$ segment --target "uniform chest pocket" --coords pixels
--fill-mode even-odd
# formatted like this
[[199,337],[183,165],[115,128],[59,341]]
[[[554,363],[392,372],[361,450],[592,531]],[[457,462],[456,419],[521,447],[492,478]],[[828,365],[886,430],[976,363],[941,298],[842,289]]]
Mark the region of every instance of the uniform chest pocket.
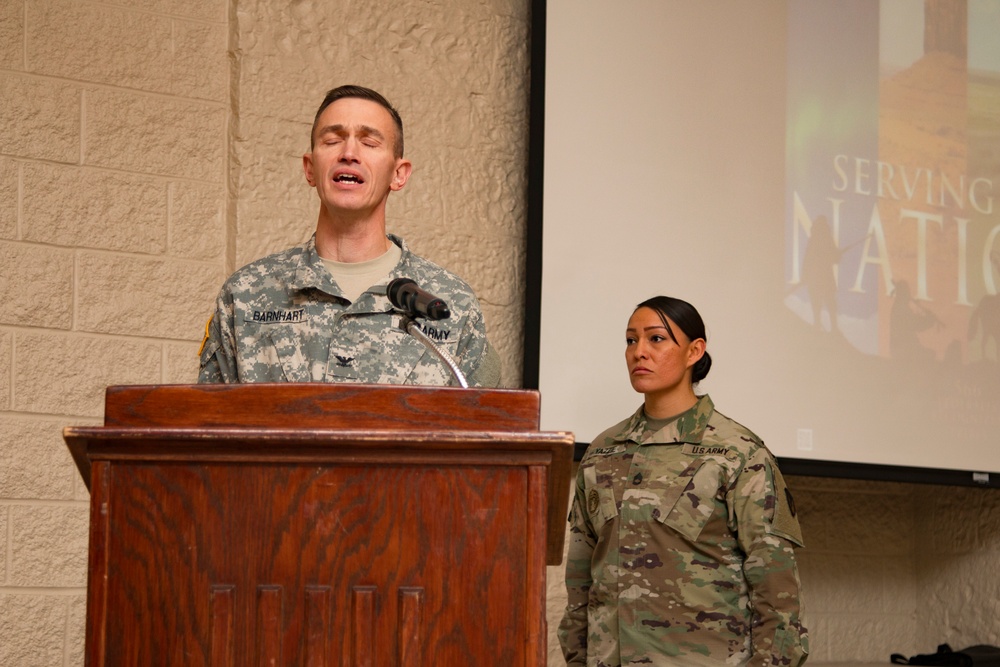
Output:
[[718,501],[724,496],[725,469],[716,462],[709,460],[699,460],[694,462],[678,476],[673,485],[662,494],[657,520],[693,541],[697,539],[713,514]]
[[271,345],[261,344],[253,361],[257,366],[269,366],[271,376],[268,381],[315,382],[322,381],[326,342],[318,339],[305,324],[269,325],[265,331],[266,339]]

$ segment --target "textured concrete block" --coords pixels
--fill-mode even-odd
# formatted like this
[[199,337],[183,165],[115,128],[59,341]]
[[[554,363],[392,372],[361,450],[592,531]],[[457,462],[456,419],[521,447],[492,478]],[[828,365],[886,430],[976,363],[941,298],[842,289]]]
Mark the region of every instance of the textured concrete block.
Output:
[[881,613],[883,608],[883,577],[882,560],[867,556],[811,554],[807,550],[798,553],[801,581],[808,606],[812,613],[850,612],[876,614]]
[[920,532],[924,546],[918,551],[919,593],[922,602],[918,608],[918,626],[921,637],[927,637],[929,648],[918,653],[932,652],[938,643],[948,643],[957,648],[977,644],[1000,644],[1000,628],[995,621],[1000,615],[1000,580],[994,575],[1000,555],[1000,528],[997,507],[1000,502],[1000,494],[996,490],[948,487],[932,487],[919,500]]
[[[302,169],[302,154],[309,149],[309,124],[253,117],[245,121],[242,129],[243,139],[234,146],[236,164],[241,165],[237,196],[237,228],[235,266],[240,267],[251,261],[302,242],[315,231],[319,206],[318,197],[306,181]],[[390,198],[389,209],[393,206],[394,193]]]
[[921,637],[925,637],[930,646],[928,652],[941,643],[948,643],[957,648],[982,643],[1000,645],[1000,626],[996,623],[1000,615],[1000,579],[995,575],[998,561],[996,552],[980,551],[976,553],[927,557],[923,558],[920,566],[921,586],[921,604],[918,609],[918,625]]
[[[5,585],[7,580],[7,560],[6,555],[8,552],[7,546],[8,542],[9,510],[9,506],[0,504],[0,553],[4,554],[4,557],[0,557],[0,585]],[[0,621],[1,626],[3,621]]]
[[23,37],[24,31],[23,8],[21,3],[13,2],[2,2],[0,6],[0,69],[9,69],[18,70],[23,69]]
[[[453,230],[461,230],[478,237],[485,235],[509,237],[517,235],[523,229],[524,211],[524,196],[527,186],[527,120],[520,120],[519,124],[510,126],[524,128],[523,133],[508,138],[508,144],[494,143],[480,131],[475,132],[470,128],[469,142],[478,142],[469,147],[439,145],[432,137],[425,137],[427,165],[422,161],[424,156],[412,158],[415,165],[425,166],[414,183],[414,199],[429,198],[437,207],[446,206],[448,217],[435,221]],[[435,136],[443,130],[435,125]]]
[[86,585],[89,520],[89,511],[87,505],[29,506],[15,505],[10,508],[11,540],[9,581],[11,585],[25,587],[82,587]]
[[24,164],[23,240],[73,247],[84,247],[144,253],[162,253],[166,248],[167,185],[164,181],[151,178],[70,166],[43,164]]
[[[0,277],[0,303],[5,304],[0,310],[0,323],[22,326],[38,326],[57,329],[69,329],[72,325],[72,299],[73,255],[72,251],[15,242],[0,242],[0,265],[4,269]],[[41,300],[38,295],[45,295]]]
[[980,548],[993,554],[1000,560],[1000,491],[993,489],[981,491],[981,508],[978,514],[979,519],[978,542]]
[[[911,554],[916,544],[916,536],[913,500],[910,496],[886,495],[871,495],[866,497],[860,496],[856,499],[857,511],[860,521],[852,527],[856,529],[852,532],[849,527],[844,526],[853,537],[854,546],[858,552],[899,556]],[[868,516],[860,517],[863,512],[867,512]],[[835,519],[832,525],[838,525]]]
[[882,560],[883,594],[882,598],[883,608],[889,614],[912,614],[918,607],[918,600],[923,598],[918,593],[919,572],[916,555],[910,554],[893,556]]
[[522,291],[519,280],[523,264],[522,240],[468,234],[456,220],[447,233],[437,236],[421,235],[415,245],[427,251],[419,253],[457,273],[472,285],[481,301],[500,306],[509,306],[517,302]]
[[78,162],[80,155],[81,107],[81,94],[78,88],[61,81],[51,81],[0,72],[0,118],[4,119],[0,126],[0,153],[17,156],[71,163]]
[[905,554],[911,552],[915,543],[915,524],[913,501],[910,497],[872,493],[834,493],[822,492],[816,494],[822,504],[825,515],[823,519],[824,532],[809,547],[858,554]]
[[224,168],[226,115],[225,110],[220,104],[166,98],[108,89],[92,89],[86,93],[85,164],[154,175],[178,176],[222,184],[225,178]]
[[16,239],[17,229],[19,178],[19,168],[17,163],[12,160],[0,158],[0,239],[6,239],[11,240]]
[[115,4],[127,7],[131,7],[161,14],[218,22],[224,22],[226,18],[227,3],[223,0],[117,0]]
[[85,659],[86,601],[86,595],[82,594],[68,598],[69,607],[66,639],[67,655],[67,665],[85,665]]
[[183,344],[179,343],[164,343],[165,363],[163,382],[169,384],[196,384],[199,368],[199,355],[200,343]]
[[224,258],[226,241],[224,215],[225,205],[225,189],[220,185],[195,183],[188,181],[181,181],[170,184],[169,248],[167,253],[174,257],[211,261],[220,261]]
[[185,340],[200,340],[204,325],[221,282],[221,275],[217,266],[182,260],[150,259],[101,253],[80,252],[78,261],[77,328],[82,331]]
[[161,377],[161,352],[159,344],[121,338],[58,334],[47,332],[25,332],[15,334],[16,357],[14,368],[14,410],[25,412],[99,417],[103,416],[104,392],[107,386],[121,384],[151,384],[159,382]]
[[926,486],[903,483],[856,479],[846,479],[788,475],[785,480],[792,489],[800,488],[804,491],[827,491],[841,493],[871,493],[889,495],[908,495],[917,489],[926,488]]
[[12,364],[13,336],[12,332],[0,330],[0,411],[7,410],[10,408],[11,396],[11,388],[13,379],[11,373]]
[[933,554],[944,555],[970,553],[978,548],[978,537],[984,493],[982,489],[959,487],[929,486],[924,493],[917,496],[918,517],[922,547]]
[[0,416],[0,488],[5,499],[40,499],[73,500],[74,478],[77,472],[61,434],[65,423],[41,419]]
[[[311,120],[317,106],[327,90],[343,83],[353,83],[375,87],[385,82],[371,79],[368,73],[374,66],[365,63],[369,54],[361,51],[364,29],[367,17],[380,11],[375,5],[365,11],[351,11],[351,21],[342,20],[349,10],[343,1],[304,4],[276,3],[266,0],[246,0],[240,4],[238,31],[241,44],[246,44],[238,84],[241,91],[241,107],[246,114],[296,120]],[[316,27],[322,24],[339,25],[343,31],[340,37],[332,39]],[[406,11],[407,4],[397,4],[398,11]],[[355,47],[355,57],[351,57],[351,44]]]
[[910,647],[916,646],[917,640],[916,626],[913,617],[885,617],[866,614],[851,613],[832,615],[827,618],[827,636],[824,641],[829,642],[829,661],[834,662],[864,662],[887,663],[892,653],[903,653],[909,655]]
[[27,4],[27,61],[30,70],[40,74],[150,91],[170,92],[172,64],[172,20],[167,17],[98,4],[73,2],[69,0],[42,0]]
[[226,100],[229,64],[227,53],[227,34],[224,25],[188,22],[177,20],[174,24],[174,58],[172,66],[171,88],[174,93],[179,95],[222,102]]
[[64,664],[64,644],[66,620],[66,598],[59,596],[50,596],[35,594],[13,594],[0,591],[0,637],[5,637],[0,643],[0,665],[23,667],[50,667]]

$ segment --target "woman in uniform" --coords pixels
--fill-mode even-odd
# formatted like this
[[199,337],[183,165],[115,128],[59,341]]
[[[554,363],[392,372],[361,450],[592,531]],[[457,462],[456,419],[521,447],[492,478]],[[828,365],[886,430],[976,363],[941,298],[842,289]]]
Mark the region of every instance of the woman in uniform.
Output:
[[703,320],[691,303],[659,295],[638,305],[627,323],[625,356],[632,387],[643,396],[643,403],[632,416],[606,430],[592,442],[581,462],[570,516],[571,532],[566,574],[568,605],[558,632],[567,664],[594,667],[681,665],[779,665],[796,667],[805,660],[809,646],[800,613],[800,586],[794,550],[803,544],[794,504],[770,452],[753,432],[717,411],[708,395],[696,395],[695,386],[711,369]]

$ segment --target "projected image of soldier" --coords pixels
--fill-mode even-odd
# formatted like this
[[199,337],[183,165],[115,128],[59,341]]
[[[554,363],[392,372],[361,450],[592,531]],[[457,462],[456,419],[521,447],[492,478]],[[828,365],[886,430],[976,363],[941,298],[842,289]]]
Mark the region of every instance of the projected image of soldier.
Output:
[[843,252],[837,247],[830,224],[825,216],[820,215],[813,222],[808,243],[803,260],[802,277],[808,293],[813,315],[814,326],[825,331],[822,320],[822,312],[826,311],[829,322],[829,332],[837,332],[837,289],[835,269]]
[[927,361],[933,359],[933,352],[920,343],[919,334],[933,327],[943,327],[944,323],[921,303],[913,298],[909,284],[905,281],[895,281],[892,295],[893,301],[890,313],[890,356],[894,359],[910,361]]
[[[968,340],[972,343],[978,336],[979,340],[978,350],[983,360],[989,360],[995,362],[1000,360],[1000,295],[994,294],[985,294],[970,314],[968,329]],[[990,255],[992,271],[1000,271],[1000,253],[994,250]]]

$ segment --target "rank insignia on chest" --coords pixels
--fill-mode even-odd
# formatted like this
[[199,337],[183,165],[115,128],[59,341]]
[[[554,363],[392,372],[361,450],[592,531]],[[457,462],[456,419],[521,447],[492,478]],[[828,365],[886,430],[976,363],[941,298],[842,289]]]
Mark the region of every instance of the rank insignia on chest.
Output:
[[599,508],[600,502],[599,494],[596,489],[592,489],[588,496],[587,507],[589,514],[595,514]]

